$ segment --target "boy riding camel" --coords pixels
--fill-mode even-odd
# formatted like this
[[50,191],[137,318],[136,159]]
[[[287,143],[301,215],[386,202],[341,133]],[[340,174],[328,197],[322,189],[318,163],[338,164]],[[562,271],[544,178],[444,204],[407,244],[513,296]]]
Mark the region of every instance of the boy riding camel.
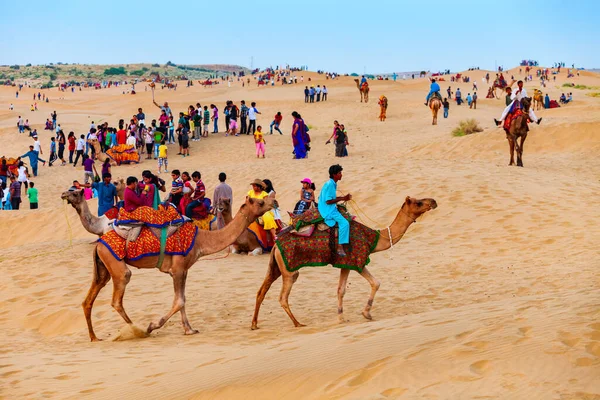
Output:
[[[508,114],[514,112],[521,107],[521,99],[528,97],[526,90],[523,86],[523,81],[519,80],[517,83],[518,87],[516,91],[511,94],[510,91],[511,87],[509,85],[506,89],[508,94],[510,94],[512,102],[505,108],[501,116],[501,119],[499,120],[494,119],[496,126],[500,126],[504,121]],[[537,118],[532,108],[529,108],[529,119],[539,125],[542,119],[543,118]]]
[[337,197],[337,182],[342,179],[342,172],[343,168],[337,164],[329,167],[329,173],[330,179],[323,186],[319,195],[318,210],[324,221],[330,227],[334,227],[337,223],[338,227],[338,241],[337,252],[340,257],[347,256],[342,245],[349,244],[350,223],[342,216],[337,207],[337,203],[341,201],[349,201],[353,197],[349,194],[341,197]]

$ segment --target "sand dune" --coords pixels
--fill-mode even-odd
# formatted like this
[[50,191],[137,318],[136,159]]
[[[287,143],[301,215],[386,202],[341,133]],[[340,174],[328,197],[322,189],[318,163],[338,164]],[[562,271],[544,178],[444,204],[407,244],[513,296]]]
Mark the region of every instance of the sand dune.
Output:
[[[435,198],[440,206],[414,224],[394,250],[372,256],[372,273],[383,283],[374,302],[372,323],[359,314],[368,298],[369,286],[358,274],[351,275],[345,300],[346,324],[337,323],[337,270],[330,268],[304,268],[290,298],[291,307],[305,328],[295,329],[278,302],[279,281],[274,284],[262,307],[258,332],[249,330],[256,292],[267,269],[268,257],[216,254],[198,262],[189,272],[186,307],[190,321],[201,334],[184,337],[177,315],[148,338],[111,342],[123,332],[124,323],[110,305],[111,284],[100,293],[93,312],[96,333],[106,341],[90,344],[80,305],[92,279],[92,235],[83,230],[73,209],[60,201],[60,193],[84,174],[78,167],[43,167],[35,182],[40,191],[40,210],[0,213],[4,241],[0,241],[0,264],[5,276],[0,282],[0,397],[5,398],[78,398],[418,399],[596,399],[600,398],[600,297],[598,293],[600,258],[600,172],[599,99],[584,95],[591,91],[572,89],[576,102],[565,107],[537,112],[545,121],[532,129],[525,145],[524,168],[508,167],[508,146],[503,131],[493,126],[493,118],[501,114],[503,100],[484,99],[488,87],[480,84],[484,71],[465,72],[478,80],[480,98],[477,111],[452,104],[449,118],[432,127],[430,111],[422,104],[428,85],[425,80],[371,83],[371,102],[361,105],[356,87],[350,77],[331,82],[314,73],[304,75],[331,88],[328,103],[303,104],[303,86],[191,88],[156,92],[157,101],[168,101],[175,112],[197,102],[222,105],[226,99],[258,101],[259,123],[267,127],[276,111],[284,113],[283,135],[267,136],[267,160],[255,160],[251,138],[215,136],[191,145],[191,158],[182,160],[171,152],[170,168],[200,172],[211,194],[219,172],[226,171],[238,206],[254,177],[272,179],[283,209],[293,208],[302,178],[309,177],[322,187],[330,164],[340,162],[345,168],[339,190],[351,193],[369,218],[363,222],[379,229],[390,223],[407,195]],[[135,112],[139,105],[154,116],[150,90],[134,96],[121,94],[121,89],[65,93],[49,90],[51,103],[38,104],[40,112],[28,112],[32,90],[26,89],[17,101],[12,88],[0,88],[1,104],[15,103],[16,111],[0,110],[0,153],[9,156],[22,155],[31,139],[18,135],[14,125],[20,112],[39,128],[54,109],[64,130],[82,133],[92,120],[114,122]],[[141,328],[168,310],[172,300],[171,277],[154,271],[135,269],[123,303],[134,322]],[[311,127],[313,149],[308,160],[291,160],[291,110],[299,111]],[[324,145],[334,118],[347,125],[351,145],[348,159],[335,159],[331,145]],[[449,132],[464,118],[476,118],[485,131],[472,136],[453,138]],[[114,168],[114,176],[140,175],[142,169],[157,169],[154,162]],[[388,122],[379,123],[376,99],[382,93],[389,98]],[[585,72],[574,82],[599,86],[600,76]],[[561,95],[565,72],[548,89],[553,99]],[[45,152],[48,148],[50,132],[40,131]],[[471,84],[459,84],[465,95]],[[525,84],[529,92],[538,85]]]

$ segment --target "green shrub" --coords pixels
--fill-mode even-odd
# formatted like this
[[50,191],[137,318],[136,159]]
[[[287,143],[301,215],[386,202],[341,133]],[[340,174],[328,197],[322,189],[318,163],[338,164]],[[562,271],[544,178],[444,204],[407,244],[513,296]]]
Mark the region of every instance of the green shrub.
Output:
[[483,128],[480,127],[478,123],[475,119],[469,119],[460,121],[458,126],[452,131],[452,136],[459,137],[483,131]]
[[20,68],[20,66],[18,65],[13,65],[9,67],[11,68],[9,69],[19,70]]
[[106,76],[117,75],[125,75],[128,73],[127,72],[124,67],[120,66],[122,67],[113,67],[106,69],[105,69],[103,74]]
[[139,76],[143,75],[145,71],[141,70],[136,70],[132,71],[128,74],[135,76]]

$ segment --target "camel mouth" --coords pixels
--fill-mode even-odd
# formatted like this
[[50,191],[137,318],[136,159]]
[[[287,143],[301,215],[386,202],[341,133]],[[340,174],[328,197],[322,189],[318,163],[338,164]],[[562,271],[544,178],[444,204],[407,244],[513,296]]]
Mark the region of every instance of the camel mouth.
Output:
[[430,205],[430,209],[436,209],[438,206],[436,201],[432,201]]

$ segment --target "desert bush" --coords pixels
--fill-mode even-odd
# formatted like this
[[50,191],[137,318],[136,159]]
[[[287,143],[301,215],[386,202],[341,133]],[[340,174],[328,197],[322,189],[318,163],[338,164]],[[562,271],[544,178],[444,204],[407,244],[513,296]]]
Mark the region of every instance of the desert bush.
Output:
[[115,75],[125,75],[128,73],[127,72],[124,67],[120,66],[122,67],[113,67],[105,69],[103,74],[106,76]]
[[452,135],[456,137],[464,136],[483,131],[483,128],[480,127],[478,123],[475,119],[468,119],[460,121],[458,126],[452,131]]

